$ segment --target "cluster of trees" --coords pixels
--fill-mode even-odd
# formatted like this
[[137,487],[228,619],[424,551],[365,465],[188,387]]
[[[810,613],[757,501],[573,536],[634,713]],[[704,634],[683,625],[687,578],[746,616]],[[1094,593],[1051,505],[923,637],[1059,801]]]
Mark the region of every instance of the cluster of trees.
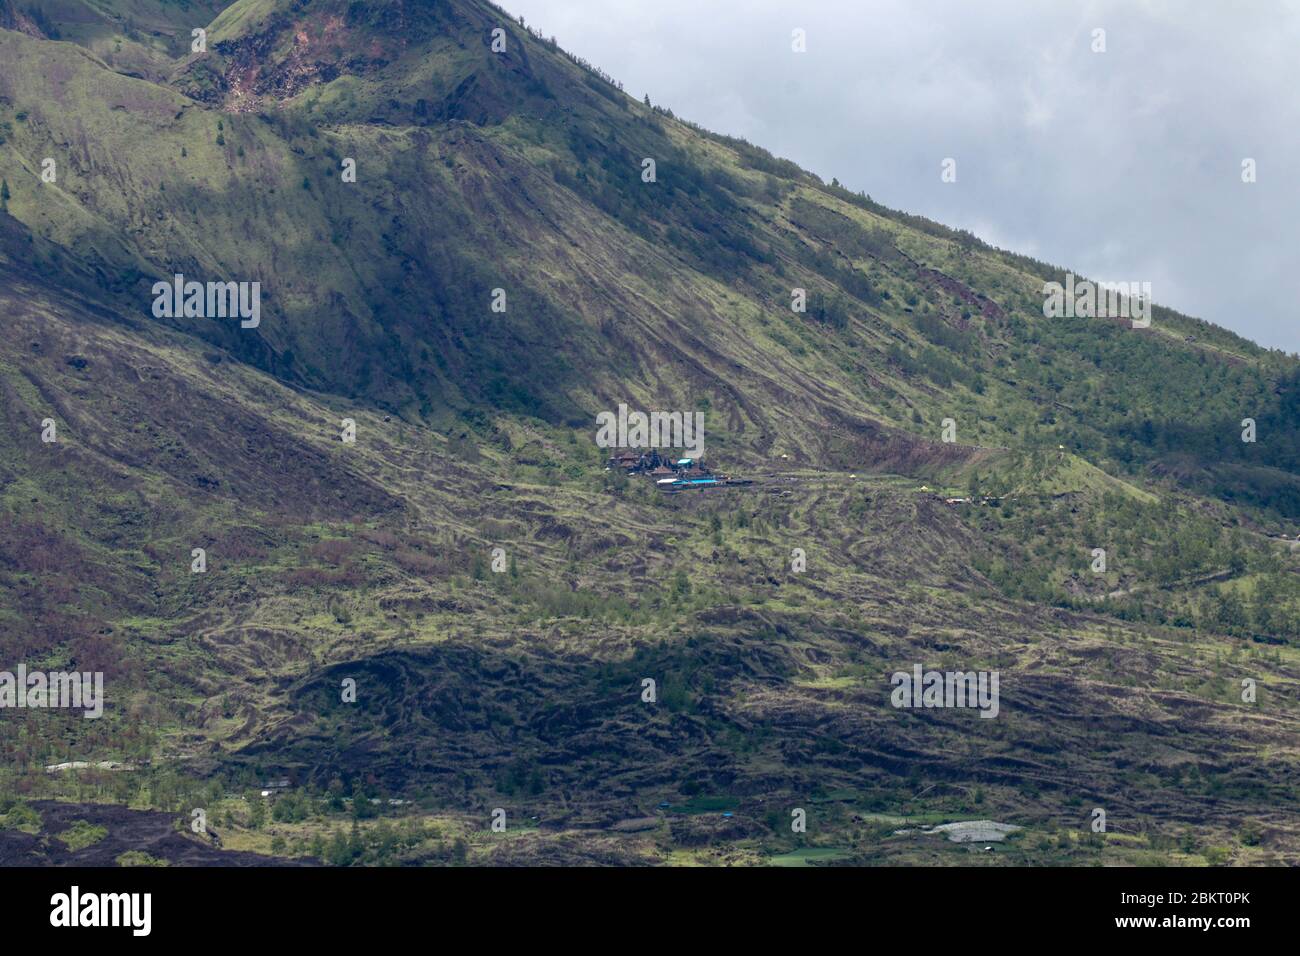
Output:
[[[356,865],[381,866],[398,864],[406,853],[430,839],[436,839],[436,834],[421,826],[397,828],[385,822],[364,830],[354,822],[347,835],[340,829],[335,829],[328,841],[318,835],[308,844],[300,849],[333,866],[349,866]],[[442,841],[429,853],[422,855],[421,862],[439,862],[452,865],[464,864],[468,858],[468,846],[464,839],[458,837],[450,841]]]
[[1243,598],[1238,589],[1231,587],[1221,587],[1201,597],[1195,610],[1196,624],[1203,629],[1273,642],[1291,643],[1300,638],[1300,593],[1293,574],[1263,574],[1254,579],[1247,598]]
[[973,355],[978,347],[978,338],[974,333],[955,328],[939,316],[932,313],[919,312],[913,315],[912,320],[915,327],[931,343],[963,356]]
[[887,352],[887,358],[890,363],[909,376],[927,379],[942,388],[949,388],[957,381],[976,391],[983,391],[982,379],[977,370],[954,359],[935,348],[927,346],[914,355],[901,347],[896,343],[892,343]]
[[[997,554],[978,560],[977,568],[1010,596],[1068,607],[1091,608],[1113,588],[1127,593],[1108,600],[1107,611],[1125,619],[1201,629],[1264,640],[1289,641],[1300,638],[1300,583],[1288,559],[1273,544],[1235,528],[1223,529],[1213,517],[1187,512],[1174,503],[1152,504],[1110,493],[1096,505],[1080,510],[1075,504],[1038,504],[1023,498],[1012,516],[999,518],[991,511],[979,513],[985,531],[1002,541]],[[1107,551],[1107,575],[1093,575],[1090,564],[1093,546]]]

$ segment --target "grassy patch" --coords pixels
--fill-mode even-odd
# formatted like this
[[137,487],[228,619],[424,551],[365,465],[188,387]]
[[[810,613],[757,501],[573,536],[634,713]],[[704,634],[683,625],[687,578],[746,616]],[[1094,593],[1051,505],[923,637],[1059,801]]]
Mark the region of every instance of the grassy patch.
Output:
[[70,850],[77,851],[95,844],[104,839],[108,834],[107,829],[103,826],[92,824],[85,820],[77,820],[67,829],[56,835],[58,839],[67,845]]
[[117,865],[121,867],[165,867],[169,865],[168,861],[156,858],[142,851],[132,850],[120,854],[116,859]]

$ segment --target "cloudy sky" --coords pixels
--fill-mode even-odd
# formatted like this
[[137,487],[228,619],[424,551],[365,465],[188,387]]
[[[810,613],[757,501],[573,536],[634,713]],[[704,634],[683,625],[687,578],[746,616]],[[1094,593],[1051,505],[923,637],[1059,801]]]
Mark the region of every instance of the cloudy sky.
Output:
[[[1268,346],[1300,352],[1300,317],[1295,294],[1300,268],[1300,4],[1283,0],[648,0],[501,0],[510,11],[623,82],[627,91],[719,132],[737,135],[887,204],[972,231],[986,240],[1105,281],[1150,281],[1155,301],[1226,326]],[[957,182],[941,182],[941,163],[949,156],[957,161]],[[1242,183],[1242,161],[1256,160],[1257,182]],[[791,52],[795,28],[806,31],[807,53]],[[1093,52],[1096,29],[1104,30],[1105,52]]]

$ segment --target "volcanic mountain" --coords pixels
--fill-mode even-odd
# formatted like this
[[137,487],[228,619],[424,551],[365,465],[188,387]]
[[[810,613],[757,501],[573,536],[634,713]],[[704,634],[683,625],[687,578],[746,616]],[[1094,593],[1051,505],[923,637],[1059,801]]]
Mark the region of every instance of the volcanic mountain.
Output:
[[[106,717],[0,710],[0,824],[40,796],[141,804],[172,813],[203,804],[228,829],[227,848],[340,862],[766,862],[810,851],[853,862],[963,862],[967,848],[901,826],[986,818],[1019,826],[1000,859],[1018,862],[1297,861],[1300,569],[1291,547],[1300,510],[1300,362],[1157,304],[1148,328],[1112,318],[1044,316],[1044,286],[1068,273],[851,192],[745,141],[713,133],[624,93],[617,81],[485,0],[0,1],[0,663],[105,672]],[[608,463],[595,422],[620,406],[703,416],[708,466],[749,482],[671,494]],[[892,705],[891,677],[915,668],[1000,674],[999,715]],[[257,282],[260,321],[154,306],[157,285]],[[320,846],[347,815],[366,823],[361,842]],[[486,829],[494,808],[507,810],[509,840]],[[793,807],[808,810],[808,833],[790,831]],[[293,784],[246,801],[270,777]],[[1091,830],[1093,809],[1105,808],[1110,831]]]

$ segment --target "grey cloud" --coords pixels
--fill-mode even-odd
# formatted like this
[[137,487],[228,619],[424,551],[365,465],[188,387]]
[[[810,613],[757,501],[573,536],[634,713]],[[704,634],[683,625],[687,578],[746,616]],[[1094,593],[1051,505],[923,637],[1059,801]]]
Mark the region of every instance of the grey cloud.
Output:
[[[1293,288],[1300,279],[1300,117],[1299,6],[1281,2],[1159,2],[1155,0],[1011,0],[973,3],[966,0],[816,0],[812,2],[661,0],[507,0],[509,9],[624,82],[626,88],[711,129],[743,137],[884,203],[974,231],[987,240],[1102,279],[1151,281],[1156,301],[1226,326],[1266,345],[1300,352]],[[947,156],[958,160],[958,183],[940,183],[940,162]],[[1257,160],[1259,182],[1245,186],[1239,174],[1245,156]],[[790,33],[795,26],[807,30],[808,53],[790,52]],[[1107,53],[1091,52],[1092,29],[1106,29]]]

